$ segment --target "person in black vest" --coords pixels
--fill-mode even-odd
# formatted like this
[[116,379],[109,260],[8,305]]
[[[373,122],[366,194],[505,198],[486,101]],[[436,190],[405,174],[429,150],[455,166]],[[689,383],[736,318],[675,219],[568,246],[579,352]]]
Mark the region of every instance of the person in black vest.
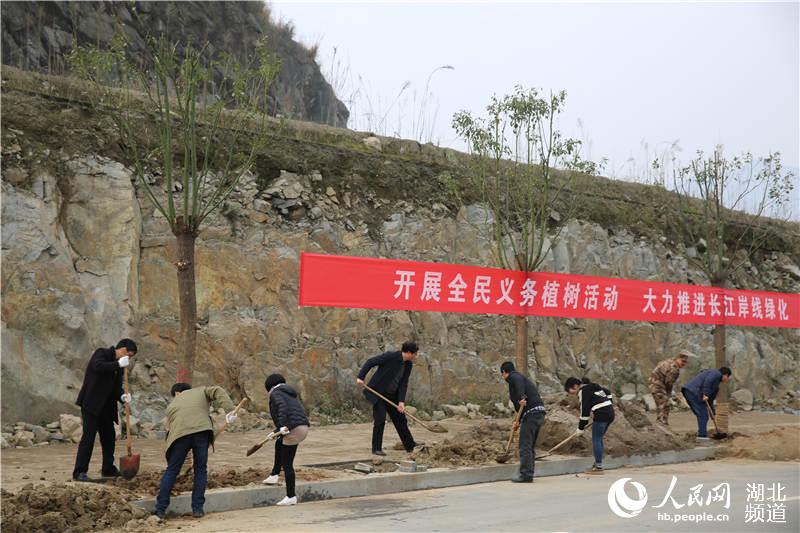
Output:
[[510,397],[516,411],[522,410],[519,420],[514,422],[514,429],[520,429],[519,443],[520,457],[520,469],[518,475],[511,478],[512,482],[533,482],[535,457],[534,450],[539,431],[545,420],[545,409],[537,388],[528,378],[516,370],[513,362],[507,361],[501,364],[500,371],[503,378],[508,384]]
[[578,432],[582,434],[592,416],[592,441],[594,457],[594,463],[592,467],[587,473],[594,474],[603,474],[602,462],[604,449],[604,436],[615,416],[612,401],[612,394],[609,389],[592,382],[587,378],[581,380],[571,377],[566,380],[564,387],[566,392],[570,395],[577,395],[579,399],[580,413]]
[[123,369],[130,365],[130,360],[137,352],[137,347],[134,341],[126,338],[119,341],[115,347],[100,348],[95,351],[88,363],[83,383],[76,401],[77,405],[81,407],[82,425],[83,432],[78,448],[76,460],[72,476],[75,481],[90,481],[87,474],[96,436],[99,432],[103,455],[101,473],[105,477],[119,477],[119,472],[114,464],[115,434],[114,423],[118,421],[118,413],[117,402],[131,402],[131,396],[123,393],[122,385]]
[[279,474],[283,469],[286,485],[286,496],[276,504],[282,506],[298,504],[295,489],[295,473],[293,465],[299,443],[305,440],[309,432],[310,423],[294,389],[286,384],[285,378],[279,374],[272,374],[265,380],[265,387],[268,393],[270,414],[277,429],[281,434],[275,445],[275,456],[272,470],[270,474],[262,483],[271,485],[277,484]]
[[405,398],[410,374],[419,349],[415,342],[405,342],[402,346],[401,351],[387,352],[368,359],[362,367],[357,377],[357,383],[362,386],[369,371],[374,367],[378,367],[369,382],[369,387],[384,395],[398,405],[397,409],[388,406],[386,402],[367,390],[363,391],[366,398],[373,405],[373,420],[372,453],[381,456],[387,455],[382,450],[383,435],[387,411],[395,427],[406,451],[411,452],[417,444],[408,427],[407,419],[404,413],[405,407]]

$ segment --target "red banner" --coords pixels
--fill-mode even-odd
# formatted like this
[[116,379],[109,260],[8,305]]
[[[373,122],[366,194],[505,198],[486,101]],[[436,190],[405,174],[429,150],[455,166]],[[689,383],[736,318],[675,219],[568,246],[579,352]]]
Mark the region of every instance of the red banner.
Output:
[[518,271],[449,264],[302,253],[301,257],[299,299],[300,306],[317,306],[492,314],[547,316],[614,320],[699,323],[792,328],[800,328],[800,294],[722,289],[715,287],[543,272],[525,273]]

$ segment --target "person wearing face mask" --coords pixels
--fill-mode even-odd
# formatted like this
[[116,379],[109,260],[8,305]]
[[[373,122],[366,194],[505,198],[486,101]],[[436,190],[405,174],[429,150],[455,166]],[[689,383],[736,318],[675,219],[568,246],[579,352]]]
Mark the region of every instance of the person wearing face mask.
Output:
[[73,480],[85,482],[90,480],[88,470],[96,437],[99,433],[102,450],[102,460],[101,475],[105,477],[116,477],[120,474],[114,463],[114,453],[116,438],[114,424],[118,422],[118,403],[131,402],[131,396],[123,393],[122,381],[124,368],[128,367],[137,350],[136,344],[133,340],[126,338],[119,341],[115,347],[98,348],[90,358],[76,402],[81,409],[82,426],[83,432],[79,444],[72,476]]

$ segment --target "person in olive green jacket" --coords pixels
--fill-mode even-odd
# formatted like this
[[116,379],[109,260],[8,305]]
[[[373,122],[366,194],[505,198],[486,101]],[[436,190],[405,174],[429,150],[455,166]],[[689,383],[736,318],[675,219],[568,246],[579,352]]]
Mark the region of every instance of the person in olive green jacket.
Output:
[[191,503],[193,516],[197,518],[202,517],[205,499],[204,495],[207,483],[207,469],[208,449],[213,443],[214,436],[213,423],[209,413],[210,402],[217,401],[227,412],[226,421],[229,425],[237,419],[233,413],[234,405],[226,391],[218,386],[199,387],[192,389],[188,383],[175,383],[171,391],[174,398],[166,408],[168,434],[166,455],[168,464],[161,480],[154,514],[163,520],[170,501],[170,493],[174,486],[177,477],[189,451],[193,453],[194,476]]

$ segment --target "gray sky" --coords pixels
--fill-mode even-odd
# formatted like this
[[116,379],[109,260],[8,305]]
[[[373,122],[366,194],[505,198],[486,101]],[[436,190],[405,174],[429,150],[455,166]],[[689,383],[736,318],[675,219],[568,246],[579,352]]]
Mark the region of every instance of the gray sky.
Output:
[[[350,127],[431,140],[445,146],[463,148],[449,125],[453,113],[464,108],[480,114],[492,93],[505,94],[515,85],[568,91],[567,110],[560,125],[564,133],[587,141],[590,159],[609,158],[608,175],[627,179],[645,172],[647,161],[665,153],[676,140],[680,159],[689,159],[696,149],[710,150],[722,143],[728,153],[749,150],[758,156],[778,149],[787,165],[800,166],[800,12],[797,1],[778,3],[664,3],[404,2],[293,2],[272,2],[274,14],[296,26],[296,37],[306,44],[320,45],[319,63],[353,113]],[[455,70],[432,71],[443,65],[452,65]],[[407,81],[411,85],[396,98]]]

